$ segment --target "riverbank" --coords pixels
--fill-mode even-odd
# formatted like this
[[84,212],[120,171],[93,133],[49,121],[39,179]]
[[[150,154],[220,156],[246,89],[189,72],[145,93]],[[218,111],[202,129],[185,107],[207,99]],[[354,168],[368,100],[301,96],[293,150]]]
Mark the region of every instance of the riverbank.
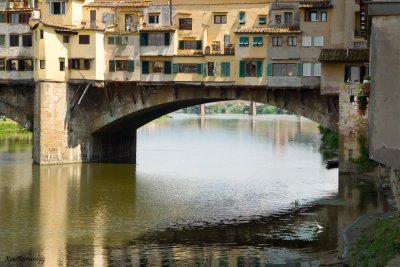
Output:
[[0,135],[4,135],[21,134],[29,134],[31,133],[17,123],[9,119],[1,119],[0,122]]

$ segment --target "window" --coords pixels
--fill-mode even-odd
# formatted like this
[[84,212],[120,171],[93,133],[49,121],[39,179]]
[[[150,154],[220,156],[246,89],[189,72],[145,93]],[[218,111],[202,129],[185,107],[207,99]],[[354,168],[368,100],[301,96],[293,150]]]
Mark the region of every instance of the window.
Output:
[[248,47],[249,45],[249,37],[239,37],[239,46],[242,47]]
[[64,15],[65,13],[65,2],[56,2],[50,1],[49,4],[49,11],[50,15]]
[[192,30],[192,18],[180,18],[179,21],[179,30]]
[[191,64],[187,63],[189,64],[178,64],[178,70],[176,70],[180,73],[198,73],[198,65],[200,65],[200,70],[201,68],[201,64]]
[[284,12],[284,24],[287,25],[292,25],[292,12]]
[[260,16],[259,15],[258,20],[259,25],[266,25],[267,24],[267,20],[266,16]]
[[148,23],[151,24],[158,24],[159,22],[159,15],[157,14],[149,14],[148,19]]
[[74,58],[69,60],[69,65],[71,69],[78,70],[89,70],[90,68],[90,59],[78,58]]
[[309,14],[309,21],[314,22],[318,21],[318,13],[315,11],[311,11]]
[[170,34],[169,32],[161,33],[163,32],[159,32],[151,33],[144,32],[140,33],[140,45],[143,46],[169,46],[170,44]]
[[263,61],[259,60],[261,61],[240,61],[239,70],[239,76],[242,77],[262,77],[263,67]]
[[9,16],[9,22],[12,24],[18,24],[19,22],[19,14],[17,13],[10,13]]
[[314,77],[315,76],[321,76],[321,63],[314,63],[313,70]]
[[6,60],[6,70],[15,71],[32,71],[33,69],[33,60],[31,59],[13,59],[9,60]]
[[11,33],[9,37],[10,43],[10,47],[18,47],[19,45],[19,35],[12,34]]
[[142,61],[142,74],[160,73],[167,74],[172,74],[172,62],[170,61]]
[[311,36],[303,36],[302,41],[302,46],[305,47],[310,47],[311,45]]
[[25,47],[31,47],[32,45],[32,35],[22,35],[22,46]]
[[111,72],[120,71],[124,71],[133,72],[134,70],[134,61],[132,60],[109,60],[109,71]]
[[108,44],[111,45],[127,45],[128,43],[128,36],[109,36],[108,39]]
[[263,37],[259,36],[255,36],[257,37],[253,37],[253,46],[256,47],[262,47],[263,45]]
[[288,46],[297,46],[297,37],[295,36],[288,36],[287,43]]
[[215,76],[215,71],[216,71],[215,67],[215,63],[213,62],[207,62],[207,76]]
[[321,12],[321,20],[322,22],[326,22],[327,20],[327,12]]
[[227,16],[225,15],[214,15],[214,24],[226,24],[227,22]]
[[45,69],[45,60],[40,60],[39,64],[40,62],[40,69]]
[[202,41],[200,40],[180,40],[179,43],[179,49],[182,50],[201,50],[202,48]]
[[229,77],[230,75],[230,62],[222,62],[221,65],[221,76],[224,77]]
[[273,37],[272,40],[272,45],[275,46],[282,46],[282,37]]
[[103,13],[102,16],[102,23],[109,24],[113,24],[114,22],[114,14],[110,13]]
[[5,46],[5,35],[1,34],[3,35],[0,35],[0,46]]
[[40,39],[43,39],[44,37],[44,31],[42,30],[40,30]]
[[272,76],[282,77],[293,76],[297,76],[297,64],[293,63],[274,63],[276,64],[272,64]]
[[63,36],[63,43],[69,43],[69,36]]
[[322,47],[323,45],[323,36],[315,36],[314,39],[314,46],[318,47]]
[[311,63],[303,63],[303,76],[304,76],[308,77],[312,75],[311,73],[311,69],[312,65]]
[[282,15],[275,15],[275,23],[276,25],[280,25],[282,22]]
[[65,71],[65,58],[59,58],[59,70],[61,71]]
[[246,21],[245,12],[239,12],[239,24],[243,25],[243,23],[244,25]]
[[6,18],[5,13],[0,13],[0,23],[6,23]]
[[116,71],[127,71],[127,60],[116,60]]
[[88,35],[79,35],[79,44],[89,44],[90,42],[90,36]]
[[4,59],[0,59],[0,71],[5,71],[6,69],[6,60]]
[[350,66],[350,81],[353,82],[360,82],[360,67],[356,67],[352,66],[351,68]]
[[[15,14],[11,13],[10,16],[10,20],[13,20],[13,22],[10,21],[10,23],[14,23],[27,24],[29,23],[29,18],[30,20],[31,14],[29,13],[19,13]],[[15,21],[17,22],[14,22]]]

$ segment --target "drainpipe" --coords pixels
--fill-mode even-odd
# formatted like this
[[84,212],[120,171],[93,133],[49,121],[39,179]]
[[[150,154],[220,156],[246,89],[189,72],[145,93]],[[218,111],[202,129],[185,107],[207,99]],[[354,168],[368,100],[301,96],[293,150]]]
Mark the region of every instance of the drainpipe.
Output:
[[170,19],[170,26],[173,26],[172,17],[172,0],[169,0],[169,5]]

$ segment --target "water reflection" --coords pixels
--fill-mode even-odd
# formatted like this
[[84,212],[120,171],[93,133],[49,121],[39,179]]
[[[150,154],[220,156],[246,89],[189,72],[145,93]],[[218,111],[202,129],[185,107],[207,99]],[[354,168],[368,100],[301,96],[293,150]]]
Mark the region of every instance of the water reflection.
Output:
[[[197,118],[177,118],[148,125],[139,132],[138,165],[82,164],[59,166],[32,166],[29,161],[30,148],[21,149],[27,144],[15,142],[0,146],[0,222],[0,235],[5,245],[0,247],[0,260],[7,256],[45,256],[45,266],[267,266],[283,264],[290,266],[316,266],[321,262],[332,262],[342,250],[341,230],[357,216],[367,211],[388,209],[386,204],[374,190],[364,184],[356,183],[348,176],[337,177],[337,170],[325,170],[318,149],[319,137],[314,123],[294,117],[259,118],[255,120],[241,117],[223,118],[206,118],[202,127]],[[301,210],[292,205],[294,200],[300,200]],[[315,221],[325,228],[318,232]],[[0,266],[9,266],[0,261]]]

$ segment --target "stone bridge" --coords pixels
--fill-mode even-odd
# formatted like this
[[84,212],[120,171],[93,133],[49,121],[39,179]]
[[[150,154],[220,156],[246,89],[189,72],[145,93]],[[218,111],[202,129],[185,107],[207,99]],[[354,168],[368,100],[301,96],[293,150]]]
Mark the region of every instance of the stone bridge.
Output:
[[8,117],[27,127],[33,126],[33,159],[36,164],[57,164],[79,162],[115,162],[136,163],[136,130],[145,124],[161,116],[185,107],[223,100],[243,100],[269,104],[308,118],[326,127],[337,130],[338,126],[339,111],[338,96],[328,95],[321,95],[319,90],[304,88],[273,89],[266,86],[241,86],[217,84],[208,85],[199,83],[189,83],[183,84],[173,83],[108,82],[102,83],[77,81],[68,83],[44,82],[37,82],[35,86],[8,85],[1,88],[0,93],[0,114],[4,114]]

